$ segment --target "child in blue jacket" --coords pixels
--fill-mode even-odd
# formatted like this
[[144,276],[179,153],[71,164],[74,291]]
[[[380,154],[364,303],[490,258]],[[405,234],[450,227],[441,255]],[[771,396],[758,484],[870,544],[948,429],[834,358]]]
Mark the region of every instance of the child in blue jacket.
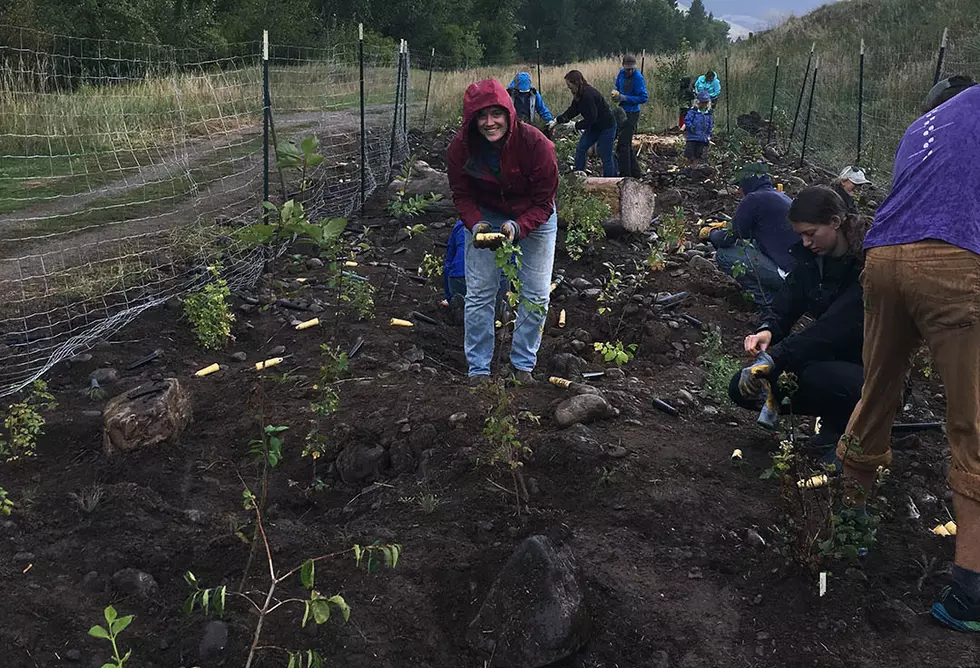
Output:
[[[466,292],[465,259],[466,231],[461,219],[456,221],[447,244],[443,270],[445,300],[442,305],[451,309],[450,314],[454,324],[463,324],[463,309]],[[501,271],[501,279],[498,294],[497,319],[500,320],[507,304],[506,299],[506,294],[509,288],[507,279]]]
[[684,154],[688,161],[690,167],[696,167],[702,160],[712,135],[713,129],[713,118],[709,110],[710,96],[706,93],[702,92],[697,95],[698,107],[688,111],[685,118],[685,129],[687,140]]

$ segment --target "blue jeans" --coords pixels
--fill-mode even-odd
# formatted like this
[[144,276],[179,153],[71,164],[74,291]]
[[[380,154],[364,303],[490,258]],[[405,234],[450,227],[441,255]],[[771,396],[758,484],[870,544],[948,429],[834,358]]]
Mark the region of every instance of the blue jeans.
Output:
[[[782,288],[784,280],[779,274],[777,265],[767,256],[750,244],[739,241],[734,246],[717,248],[716,261],[722,271],[731,276],[751,295],[754,302],[761,307],[767,307],[771,304],[773,296]],[[740,267],[739,271],[735,272],[736,265]]]
[[[548,221],[517,243],[522,251],[518,276],[522,286],[521,301],[518,307],[510,360],[515,370],[531,371],[535,368],[537,352],[540,346],[549,300],[557,230],[557,216],[554,212]],[[494,349],[494,303],[499,283],[499,273],[493,250],[475,248],[473,233],[467,229],[465,252],[467,290],[464,317],[464,350],[468,363],[470,376],[489,375]],[[483,217],[496,232],[510,217],[487,209],[481,209]],[[525,302],[530,302],[535,308],[528,309]]]
[[587,130],[581,135],[576,148],[575,159],[575,170],[582,171],[586,166],[588,149],[597,144],[597,152],[603,163],[603,177],[616,177],[618,173],[614,153],[614,146],[617,128],[615,124],[606,130],[599,131]]

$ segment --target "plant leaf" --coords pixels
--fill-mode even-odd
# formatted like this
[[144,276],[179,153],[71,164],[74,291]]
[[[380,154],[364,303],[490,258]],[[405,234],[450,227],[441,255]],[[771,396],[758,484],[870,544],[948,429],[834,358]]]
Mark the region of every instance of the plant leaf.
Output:
[[360,566],[362,555],[362,549],[360,545],[356,544],[352,547],[355,555],[356,567]]
[[98,638],[106,639],[110,638],[109,632],[101,626],[97,625],[91,628],[88,632],[88,635]]
[[308,560],[302,565],[300,574],[302,583],[305,588],[310,589],[314,588],[315,564],[312,560]]
[[327,599],[330,603],[337,607],[341,612],[345,622],[349,621],[350,613],[350,608],[349,606],[341,595],[337,594]]
[[110,624],[111,631],[113,635],[118,635],[130,625],[135,615],[126,615],[128,616],[121,617]]
[[104,613],[104,617],[106,621],[110,623],[117,618],[117,612],[114,607],[110,605],[105,608]]
[[317,598],[310,601],[313,611],[314,620],[317,625],[322,624],[330,620],[331,610],[329,599]]
[[312,601],[304,601],[305,609],[303,618],[301,624],[301,628],[305,628],[305,627],[310,616],[311,611],[312,607]]
[[326,238],[331,239],[339,237],[345,230],[348,224],[347,219],[341,218],[333,218],[322,224],[323,231]]

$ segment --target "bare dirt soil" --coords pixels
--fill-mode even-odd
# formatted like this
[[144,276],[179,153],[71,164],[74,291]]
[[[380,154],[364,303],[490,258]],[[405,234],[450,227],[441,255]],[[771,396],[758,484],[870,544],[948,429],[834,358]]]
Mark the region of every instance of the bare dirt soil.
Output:
[[[682,315],[722,329],[727,350],[735,355],[754,318],[738,294],[676,255],[625,306],[621,340],[638,344],[637,358],[624,366],[625,378],[593,380],[621,413],[618,418],[559,430],[552,417],[562,391],[546,384],[512,389],[513,408],[541,418],[520,420],[519,437],[534,453],[523,465],[531,500],[518,516],[506,468],[488,463],[483,423],[493,408],[489,394],[466,386],[461,329],[446,322],[439,279],[423,284],[411,278],[427,250],[440,257],[452,220],[443,214],[414,218],[428,229],[409,238],[375,199],[360,224],[372,226],[373,249],[361,254],[356,271],[376,286],[376,314],[363,322],[337,312],[332,292],[318,289],[327,271],[287,255],[273,265],[253,292],[234,299],[234,340],[223,353],[202,352],[175,304],[148,314],[74,363],[59,365],[48,376],[60,406],[49,417],[36,459],[5,466],[0,480],[17,505],[9,518],[0,517],[0,664],[14,668],[103,665],[109,645],[86,634],[108,604],[136,617],[119,642],[134,653],[129,665],[151,668],[243,666],[256,618],[229,597],[227,646],[203,658],[198,653],[208,619],[182,613],[188,569],[205,585],[238,587],[251,548],[235,533],[251,519],[242,506],[242,480],[255,488],[258,470],[247,451],[261,424],[285,425],[282,464],[272,473],[266,520],[276,566],[282,571],[314,556],[380,540],[404,545],[398,568],[368,575],[348,557],[317,564],[317,581],[323,594],[341,593],[353,609],[350,620],[299,629],[302,607],[285,607],[269,619],[265,645],[318,649],[331,667],[478,668],[488,659],[469,648],[465,633],[502,564],[525,537],[541,533],[572,549],[581,570],[593,622],[591,641],[559,668],[976,666],[980,655],[975,639],[939,629],[926,614],[953,554],[953,541],[930,534],[933,521],[945,518],[947,449],[939,435],[928,434],[905,441],[875,506],[882,519],[877,543],[859,564],[830,564],[827,595],[819,597],[816,576],[781,555],[777,529],[784,511],[778,482],[758,479],[779,439],[755,426],[755,415],[707,399],[701,354],[704,331]],[[120,378],[107,386],[109,397],[154,378],[177,377],[193,395],[194,420],[178,444],[109,458],[103,454],[101,404],[88,398],[89,374],[102,366],[118,369]],[[555,291],[539,361],[546,373],[561,352],[583,356],[588,371],[611,366],[573,341],[607,341],[612,325],[598,314],[595,300],[570,287],[576,277],[598,285],[604,263],[644,257],[647,244],[607,238],[582,262],[570,262],[560,241],[556,266],[565,279]],[[301,456],[322,343],[348,349],[362,336],[364,343],[340,389],[340,411],[328,421],[333,452],[314,464]],[[736,201],[719,175],[678,176],[665,168],[677,159],[669,153],[650,162],[666,210],[680,204],[692,223],[708,211],[733,211]],[[332,460],[343,450],[380,447],[385,453],[362,479],[345,484]],[[916,373],[910,419],[940,419],[945,405],[937,383]],[[323,326],[296,332],[289,322],[315,314],[265,303],[276,298],[324,305]],[[693,297],[673,310],[653,307],[656,297],[687,290]],[[251,367],[280,345],[289,358],[261,374]],[[417,152],[435,165],[447,137],[432,136]],[[251,567],[248,589],[260,589],[269,572],[261,555]],[[123,569],[147,572],[156,584],[139,590]],[[159,347],[159,360],[127,372],[128,363]],[[202,379],[191,374],[217,360],[227,368]],[[654,397],[679,407],[677,418],[654,409]],[[268,653],[256,665],[285,666],[284,654]],[[907,498],[916,498],[922,519],[909,519]],[[413,318],[413,328],[389,327],[392,318]],[[766,539],[763,548],[747,539],[750,528]],[[745,451],[741,464],[728,459],[734,447]],[[413,310],[435,319],[437,326],[410,315]],[[567,327],[555,324],[560,309],[566,310]],[[248,354],[245,362],[229,360],[236,350]],[[304,596],[296,582],[285,593]]]

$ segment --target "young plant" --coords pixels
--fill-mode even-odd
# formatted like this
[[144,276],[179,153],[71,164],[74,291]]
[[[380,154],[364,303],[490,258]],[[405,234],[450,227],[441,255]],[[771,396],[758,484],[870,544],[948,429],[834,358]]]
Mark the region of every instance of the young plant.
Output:
[[4,424],[7,431],[7,439],[0,439],[0,459],[10,463],[22,457],[31,457],[35,455],[37,438],[42,435],[45,421],[42,413],[58,407],[54,396],[48,392],[46,382],[38,378],[26,390],[26,396],[20,401],[8,406]]
[[314,416],[312,427],[305,440],[306,444],[301,456],[310,458],[313,465],[313,483],[317,481],[317,461],[331,450],[330,444],[324,431],[324,420],[339,410],[340,397],[336,383],[349,373],[349,355],[339,348],[321,344],[320,349],[323,360],[321,364],[317,381],[313,386],[313,390],[317,392],[317,396],[311,401],[310,408]]
[[276,147],[276,158],[277,166],[281,169],[294,169],[300,171],[301,176],[300,181],[299,191],[304,192],[311,186],[307,180],[308,171],[312,168],[321,165],[324,161],[324,157],[318,152],[319,142],[316,135],[310,135],[300,140],[298,146],[294,140],[279,143]]
[[266,425],[263,429],[262,438],[251,440],[249,444],[250,448],[249,452],[255,460],[270,469],[276,468],[280,462],[282,457],[282,440],[279,436],[279,434],[289,429],[287,426],[280,426]]
[[490,459],[491,464],[503,463],[508,469],[512,477],[513,491],[517,504],[517,513],[521,513],[521,502],[527,502],[529,495],[523,475],[524,460],[532,454],[531,449],[519,441],[518,420],[511,410],[511,398],[507,390],[500,384],[492,385],[493,407],[485,422],[483,434],[491,448]]
[[129,660],[132,654],[132,648],[121,656],[117,641],[119,636],[132,622],[134,615],[119,617],[114,607],[110,605],[104,609],[105,627],[98,625],[94,626],[88,631],[88,635],[109,641],[113,653],[111,661],[103,664],[101,668],[124,668],[124,664]]
[[423,213],[428,209],[430,205],[441,200],[443,195],[436,193],[430,193],[426,195],[421,194],[413,196],[408,196],[404,190],[398,190],[386,208],[388,214],[400,219],[414,217]]
[[739,360],[732,356],[724,353],[722,334],[720,329],[711,329],[700,344],[703,350],[700,359],[708,374],[705,390],[707,396],[716,403],[723,404],[729,400],[728,389],[731,377],[741,368]]
[[13,501],[8,498],[8,493],[4,488],[0,487],[0,514],[8,517],[10,516],[15,505]]
[[557,208],[566,224],[566,252],[573,261],[578,261],[597,242],[605,237],[605,229],[600,224],[611,215],[611,209],[600,197],[586,193],[583,184],[579,178],[573,175],[567,175],[560,178],[556,201]]
[[375,311],[374,295],[376,291],[373,285],[368,281],[355,278],[348,278],[340,282],[340,291],[339,298],[341,302],[351,309],[359,320],[363,320],[373,318]]
[[444,264],[441,259],[427,252],[426,252],[422,259],[421,263],[418,269],[418,274],[428,279],[443,275]]
[[[308,668],[322,666],[323,658],[314,650],[293,650],[261,643],[267,617],[283,606],[296,606],[304,610],[300,627],[304,629],[311,620],[318,625],[328,622],[335,612],[340,614],[345,622],[349,620],[351,609],[341,595],[325,596],[316,588],[316,563],[353,553],[357,568],[364,564],[367,572],[373,573],[382,566],[393,569],[397,566],[402,550],[400,543],[384,544],[378,541],[368,546],[355,545],[347,550],[308,559],[285,573],[278,572],[273,559],[273,550],[266,534],[262,513],[253,494],[246,487],[243,493],[244,507],[254,512],[257,531],[265,551],[269,575],[269,581],[264,591],[258,592],[258,599],[252,596],[253,592],[229,592],[226,585],[204,589],[191,571],[185,572],[185,580],[192,591],[184,603],[184,611],[188,614],[198,609],[207,615],[213,611],[218,617],[225,615],[227,598],[244,601],[257,616],[245,668],[251,668],[260,652],[276,652],[286,656],[289,666]],[[305,598],[292,597],[280,599],[276,595],[297,575],[302,588],[308,592]]]
[[687,229],[685,212],[678,205],[671,214],[664,214],[660,216],[660,224],[658,230],[658,236],[666,245],[665,249],[667,253],[677,250],[682,250],[685,242],[685,236]]
[[[262,223],[255,223],[241,229],[238,235],[244,241],[252,245],[269,245],[292,239],[313,242],[318,248],[321,255],[331,259],[338,254],[338,243],[349,222],[343,218],[333,218],[315,223],[309,221],[302,204],[291,199],[280,207],[270,202],[263,202],[264,214]],[[271,215],[275,216],[274,222],[266,222]]]
[[593,344],[595,351],[601,353],[605,362],[612,362],[621,367],[626,364],[634,358],[637,348],[637,344],[629,344],[625,346],[620,340],[615,342],[597,342]]
[[192,325],[194,333],[200,345],[205,349],[216,350],[224,347],[231,334],[231,326],[235,319],[229,308],[230,291],[226,281],[221,277],[218,268],[210,267],[214,280],[197,293],[190,295],[183,300],[185,314]]

